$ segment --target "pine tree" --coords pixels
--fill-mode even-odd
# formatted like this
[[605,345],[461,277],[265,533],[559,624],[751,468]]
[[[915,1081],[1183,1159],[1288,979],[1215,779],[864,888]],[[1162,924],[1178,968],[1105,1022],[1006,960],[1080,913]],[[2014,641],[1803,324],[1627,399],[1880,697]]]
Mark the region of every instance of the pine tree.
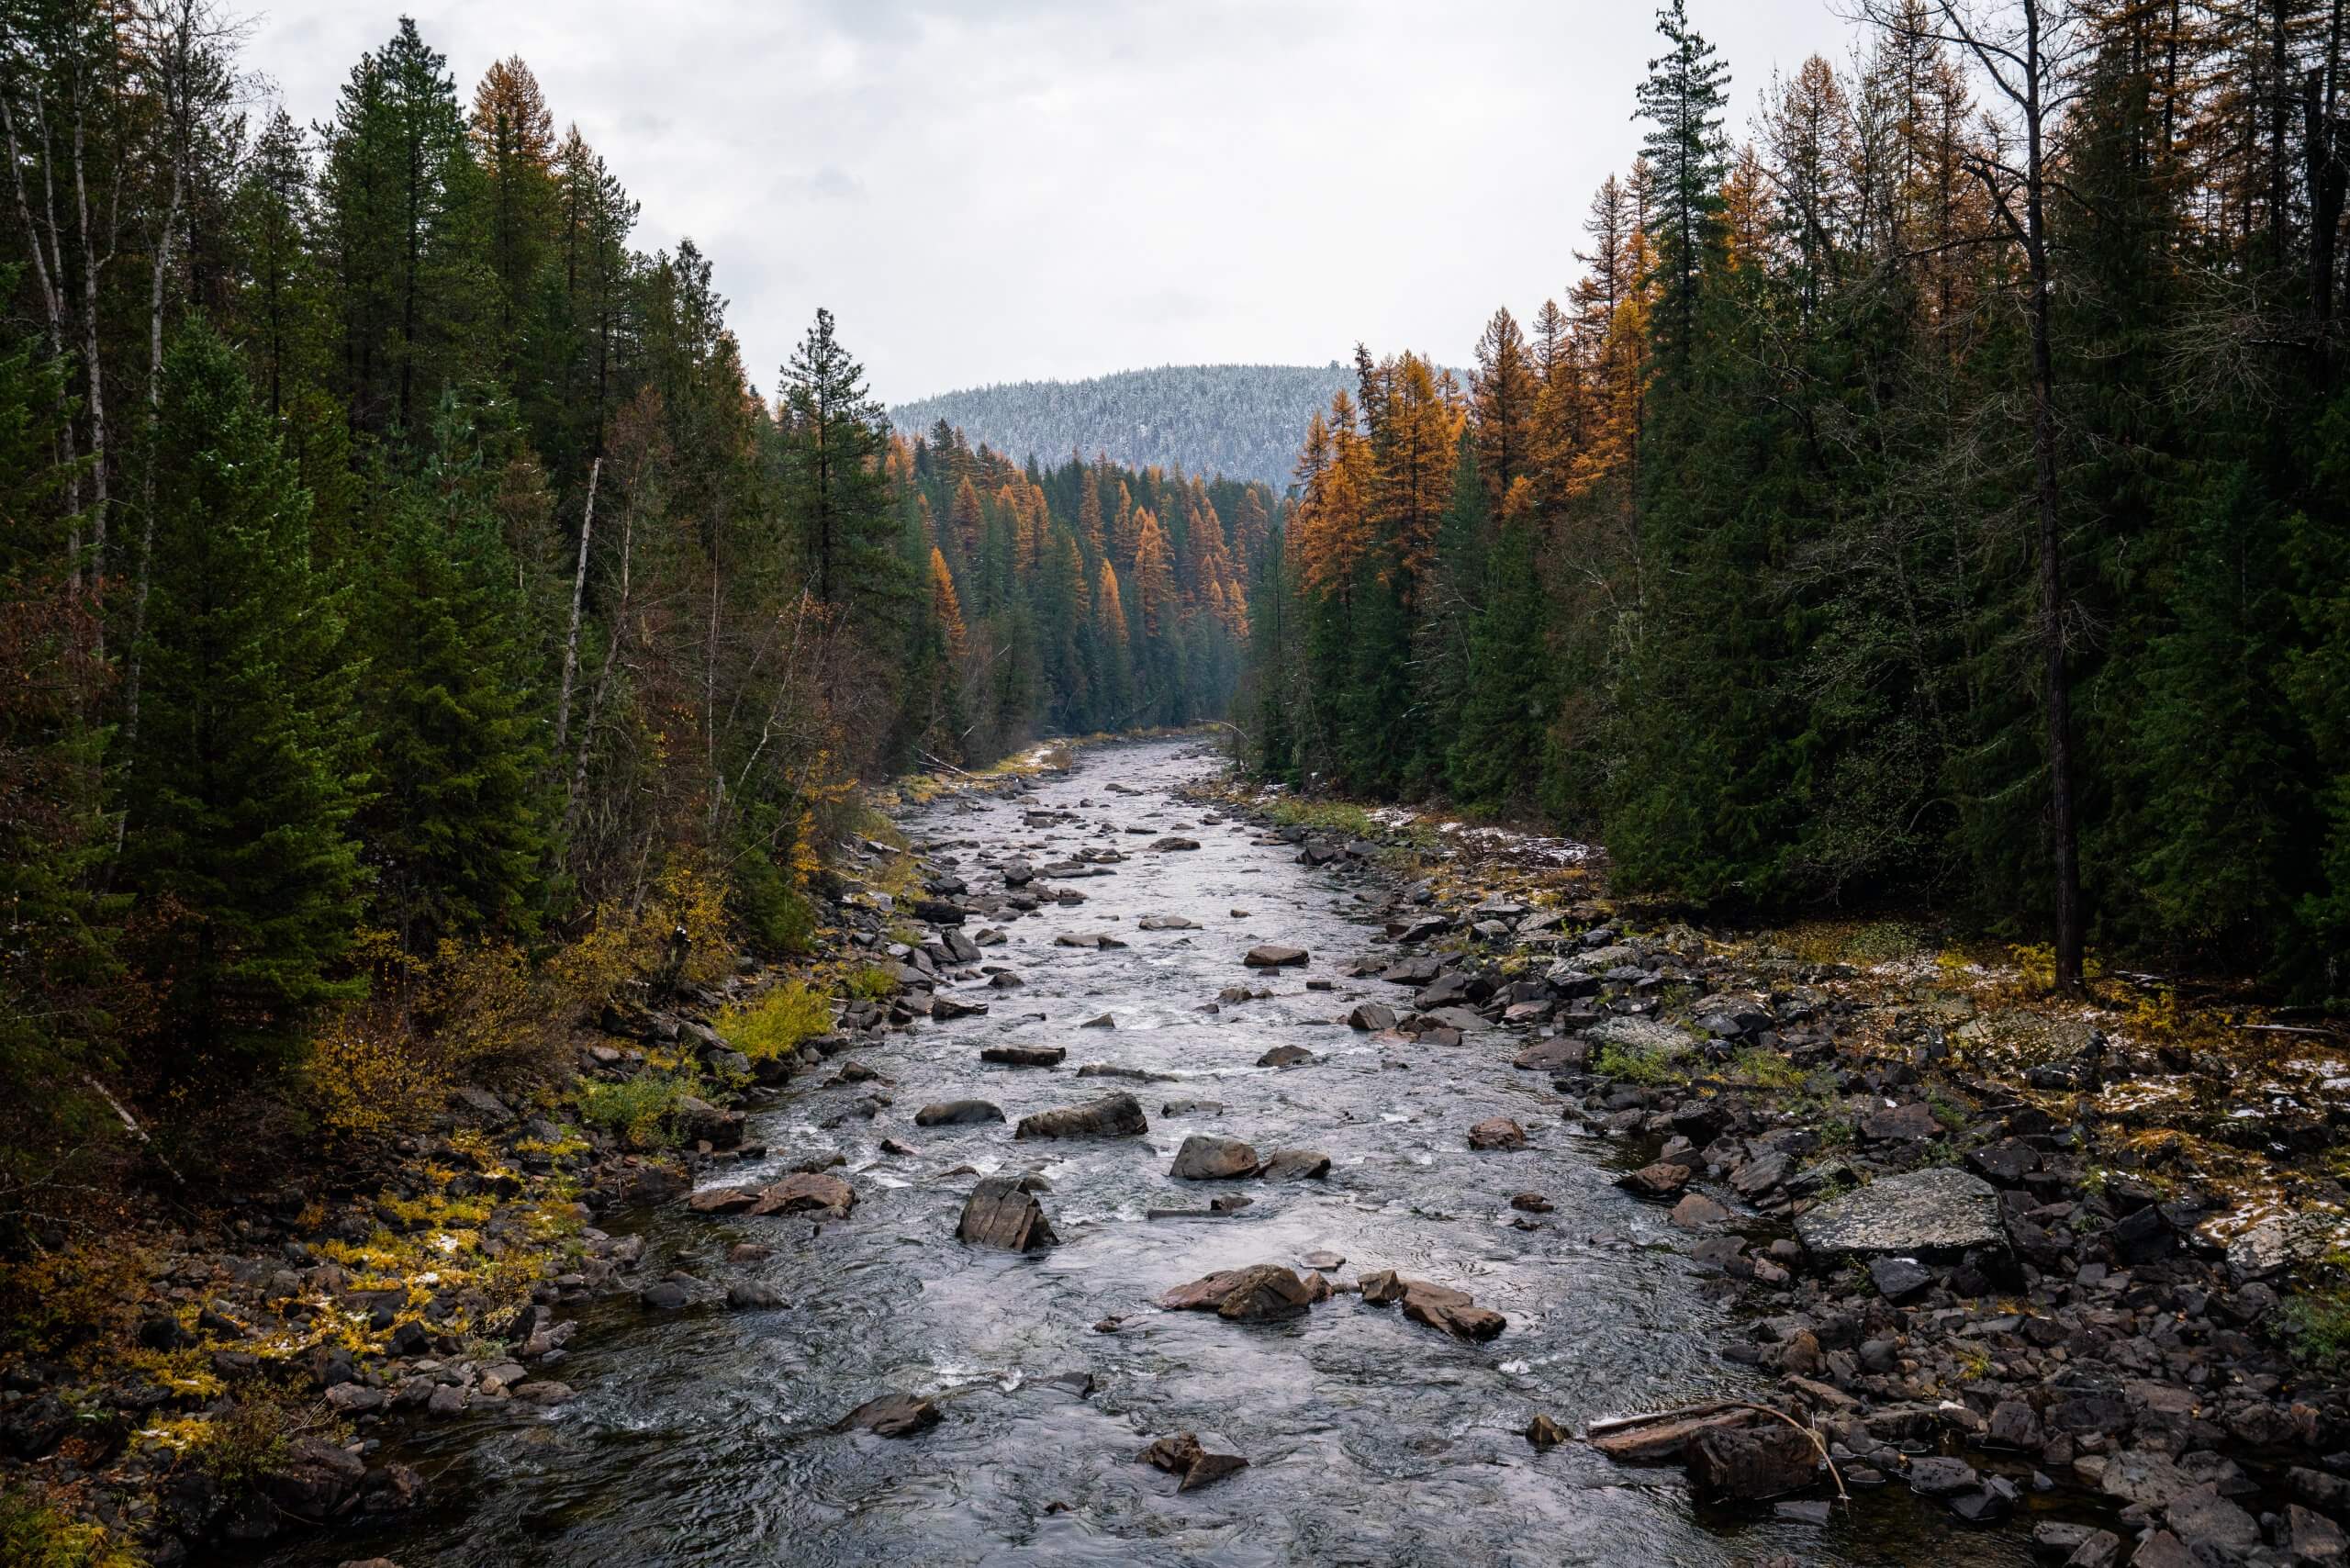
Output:
[[1688,24],[1685,0],[1669,0],[1657,13],[1657,28],[1666,44],[1665,53],[1649,62],[1650,77],[1638,87],[1639,116],[1652,122],[1642,141],[1659,192],[1660,308],[1667,353],[1676,359],[1685,355],[1695,342],[1698,288],[1707,258],[1721,243],[1719,193],[1726,163],[1721,130],[1729,79],[1712,45]]
[[349,827],[364,794],[353,715],[358,669],[344,644],[341,597],[313,571],[308,553],[308,504],[232,353],[207,327],[184,329],[170,352],[155,454],[157,504],[152,587],[142,655],[150,704],[124,783],[126,864],[147,912],[140,942],[148,974],[162,990],[163,1038],[191,1069],[289,1048],[308,1009],[364,989],[338,972],[362,910],[365,879]]
[[544,771],[548,734],[532,689],[532,672],[523,638],[528,629],[515,569],[487,493],[498,476],[485,470],[468,411],[452,392],[435,415],[432,450],[422,474],[391,496],[383,530],[370,543],[375,565],[364,581],[354,631],[370,655],[366,706],[375,798],[360,820],[384,922],[410,951],[430,952],[442,937],[529,932],[538,906],[545,848]]
[[866,391],[863,370],[838,342],[831,312],[822,309],[784,370],[785,401],[786,503],[802,538],[818,599],[845,610],[852,623],[883,623],[902,612],[908,584],[892,545],[895,534],[882,465],[887,443],[886,414]]

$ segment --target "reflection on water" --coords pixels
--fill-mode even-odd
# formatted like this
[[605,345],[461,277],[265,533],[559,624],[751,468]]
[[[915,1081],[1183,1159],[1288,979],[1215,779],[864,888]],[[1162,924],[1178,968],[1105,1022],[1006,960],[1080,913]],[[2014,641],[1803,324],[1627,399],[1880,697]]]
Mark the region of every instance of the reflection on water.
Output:
[[[879,1085],[804,1090],[755,1128],[778,1168],[838,1149],[860,1202],[845,1224],[648,1216],[647,1277],[676,1265],[719,1282],[755,1271],[793,1304],[789,1311],[651,1318],[630,1299],[596,1305],[562,1375],[581,1396],[552,1413],[516,1409],[408,1433],[400,1452],[431,1478],[433,1507],[392,1531],[306,1541],[267,1559],[290,1568],[380,1552],[410,1568],[518,1564],[1000,1563],[1728,1563],[1786,1551],[1806,1564],[2022,1564],[2027,1528],[1969,1533],[1904,1495],[1876,1495],[1826,1529],[1695,1509],[1676,1468],[1622,1470],[1573,1443],[1539,1453],[1519,1434],[1537,1410],[1566,1425],[1751,1386],[1751,1374],[1713,1354],[1728,1314],[1704,1278],[1674,1252],[1662,1213],[1611,1187],[1607,1148],[1562,1127],[1545,1079],[1514,1071],[1498,1032],[1453,1049],[1373,1040],[1332,1024],[1360,997],[1396,998],[1375,980],[1307,991],[1371,943],[1355,890],[1229,824],[1209,825],[1165,791],[1211,765],[1180,743],[1142,743],[1090,753],[1082,770],[1018,801],[942,802],[908,825],[917,837],[950,841],[975,889],[997,885],[974,857],[1022,849],[1039,864],[1090,844],[1128,853],[1116,876],[1075,881],[1086,903],[1019,920],[986,958],[1022,974],[1023,990],[961,989],[992,1014],[898,1036],[856,1056],[895,1083],[879,1117],[821,1125]],[[1152,1308],[1155,1294],[1216,1268],[1321,1251],[1461,1286],[1511,1320],[1500,1339],[1471,1347],[1344,1295],[1285,1325],[1237,1325]],[[1192,1130],[1328,1151],[1327,1182],[1245,1186],[1254,1205],[1225,1220],[1146,1221],[1148,1208],[1201,1207],[1213,1191],[1167,1177],[1173,1150]],[[1152,1118],[1148,1137],[1098,1144],[1014,1144],[1004,1125],[918,1130],[912,1113],[926,1102],[979,1095],[1020,1114],[1132,1087]],[[951,1238],[971,1177],[942,1172],[964,1165],[1040,1170],[1060,1248],[1032,1258],[964,1249]],[[1133,1456],[1148,1439],[1182,1429],[1252,1462],[1237,1478],[1191,1495]],[[910,1441],[830,1430],[850,1406],[891,1390],[938,1396],[945,1422]],[[1265,980],[1275,998],[1200,1012],[1223,988],[1249,979],[1239,955],[1270,939],[1310,947],[1314,965]],[[1052,1072],[980,1066],[982,1046],[1063,1044],[1069,1062]],[[1525,1125],[1532,1148],[1472,1154],[1465,1129],[1497,1114]],[[1174,1074],[1179,1081],[1127,1084],[1074,1078],[1091,1060]],[[1324,1059],[1283,1073],[1252,1065],[1275,1043],[1303,1044]],[[1508,1197],[1530,1187],[1556,1204],[1535,1229],[1516,1229]],[[1052,945],[1060,931],[1111,929],[1130,946],[1096,951]],[[1199,852],[1151,854],[1128,825],[1199,838]],[[768,1260],[729,1272],[726,1248],[745,1238],[772,1245]],[[1148,913],[1188,914],[1202,930],[1144,933],[1136,923]],[[1073,811],[1075,822],[1029,830],[1021,813],[1043,804]],[[1161,1115],[1163,1102],[1218,1099],[1223,1115]],[[885,1136],[913,1145],[918,1158],[883,1157]],[[1090,1397],[1048,1380],[1089,1372]],[[1113,1030],[1075,1026],[1108,1011]]]

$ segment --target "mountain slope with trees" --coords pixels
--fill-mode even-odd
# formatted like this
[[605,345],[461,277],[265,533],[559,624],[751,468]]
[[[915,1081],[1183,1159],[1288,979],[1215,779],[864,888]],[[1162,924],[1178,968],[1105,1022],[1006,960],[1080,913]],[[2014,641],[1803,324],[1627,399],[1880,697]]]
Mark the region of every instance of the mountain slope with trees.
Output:
[[1075,381],[1036,381],[995,385],[934,396],[892,407],[891,415],[901,433],[917,434],[943,421],[1002,452],[1054,458],[1074,453],[1101,453],[1124,465],[1217,475],[1285,488],[1294,463],[1296,432],[1307,416],[1349,380],[1350,372],[1335,362],[1325,367],[1237,364],[1163,366]]

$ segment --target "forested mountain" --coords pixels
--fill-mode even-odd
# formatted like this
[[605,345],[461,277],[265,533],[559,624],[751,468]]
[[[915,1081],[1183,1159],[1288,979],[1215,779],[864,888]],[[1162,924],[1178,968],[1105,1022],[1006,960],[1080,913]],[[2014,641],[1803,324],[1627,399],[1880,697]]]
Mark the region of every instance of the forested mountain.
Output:
[[436,1022],[580,962],[613,980],[720,927],[784,949],[810,936],[809,889],[860,779],[923,762],[981,763],[1041,732],[1185,722],[1224,708],[1248,614],[1240,561],[1271,532],[1274,498],[1262,487],[1098,462],[1019,466],[951,431],[896,436],[823,310],[764,398],[755,394],[706,254],[632,248],[639,204],[575,127],[563,131],[523,61],[495,64],[467,97],[410,20],[352,67],[331,119],[307,130],[280,111],[248,118],[233,28],[190,3],[120,7],[64,4],[11,22],[1,97],[14,156],[13,199],[0,208],[8,317],[0,323],[0,899],[9,939],[0,953],[0,1209],[85,1114],[97,1072],[140,1100],[196,1106],[309,1066],[362,1123],[435,1074]]
[[912,435],[943,421],[1002,452],[1053,459],[1073,453],[1102,453],[1125,465],[1216,475],[1286,488],[1295,463],[1297,431],[1308,415],[1350,381],[1351,373],[1335,362],[1325,367],[1237,364],[1158,367],[1076,381],[1029,381],[951,392],[894,406],[890,414],[900,431]]
[[2261,7],[1867,0],[1852,70],[1816,58],[1769,87],[1749,140],[1723,128],[1726,66],[1670,0],[1659,59],[1636,94],[1645,152],[1592,197],[1583,273],[1564,301],[1493,316],[1464,387],[1409,352],[1373,361],[1303,431],[1303,498],[1277,548],[1258,563],[1248,724],[1266,768],[1386,796],[1445,792],[1488,810],[1536,812],[1606,840],[1621,886],[1719,907],[1933,897],[2053,950],[2059,983],[2077,983],[2085,939],[2270,970],[2309,995],[2342,995],[2350,919],[2350,423],[2342,314],[2350,134],[2343,6],[2299,0]]

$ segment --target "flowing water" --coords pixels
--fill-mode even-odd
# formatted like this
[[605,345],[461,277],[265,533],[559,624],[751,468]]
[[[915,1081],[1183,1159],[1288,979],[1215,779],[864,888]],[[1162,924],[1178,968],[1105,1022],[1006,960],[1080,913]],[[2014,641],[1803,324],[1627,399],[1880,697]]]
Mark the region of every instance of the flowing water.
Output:
[[[904,824],[990,888],[976,855],[1023,852],[1040,864],[1090,845],[1126,852],[1114,875],[1073,882],[1087,902],[1016,920],[985,959],[1020,973],[1024,989],[956,988],[991,1014],[912,1030],[853,1055],[893,1082],[827,1089],[811,1073],[753,1128],[773,1159],[714,1178],[733,1184],[837,1149],[860,1202],[843,1224],[645,1215],[647,1279],[674,1265],[717,1282],[754,1272],[784,1293],[789,1311],[652,1316],[628,1299],[597,1305],[561,1376],[581,1394],[552,1412],[509,1408],[404,1436],[397,1453],[431,1477],[432,1505],[395,1529],[279,1550],[285,1568],[382,1552],[408,1568],[515,1564],[1441,1563],[1718,1564],[1787,1552],[1805,1564],[2024,1563],[2024,1529],[1971,1533],[1900,1493],[1875,1493],[1824,1529],[1694,1505],[1678,1468],[1621,1469],[1574,1442],[1538,1452],[1520,1433],[1537,1411],[1567,1426],[1759,1386],[1716,1349],[1741,1333],[1717,1287],[1678,1254],[1663,1213],[1609,1184],[1630,1153],[1569,1129],[1544,1077],[1510,1069],[1516,1040],[1496,1030],[1450,1049],[1372,1038],[1334,1024],[1358,998],[1399,1001],[1400,988],[1351,979],[1312,991],[1378,937],[1356,883],[1309,869],[1236,823],[1210,824],[1169,792],[1214,763],[1178,742],[1107,746],[1025,796],[940,801]],[[1286,1324],[1248,1325],[1154,1308],[1157,1294],[1219,1268],[1337,1251],[1348,1275],[1384,1267],[1466,1289],[1510,1320],[1499,1339],[1471,1346],[1344,1294]],[[981,1096],[1019,1115],[1132,1088],[1151,1117],[1146,1139],[1014,1143],[1007,1125],[917,1130],[912,1113],[927,1102]],[[1059,1248],[1020,1257],[955,1242],[970,1167],[1041,1171]],[[1167,1175],[1174,1148],[1195,1130],[1329,1153],[1327,1182],[1181,1183]],[[1134,1455],[1153,1438],[1185,1430],[1251,1462],[1237,1477],[1189,1495]],[[850,1407],[888,1391],[936,1397],[944,1423],[905,1441],[832,1430]],[[1053,1071],[981,1066],[991,1043],[1065,1045],[1069,1061]],[[1471,1152],[1465,1129],[1494,1114],[1519,1120],[1532,1146],[1521,1152]],[[1239,963],[1262,940],[1309,947],[1312,966],[1265,979]],[[1255,1203],[1229,1219],[1146,1219],[1235,1191]],[[1141,1084],[1073,1077],[1093,1060],[1171,1075]],[[1098,951],[1054,946],[1055,935],[1102,928],[1129,945]],[[1522,1230],[1508,1198],[1531,1188],[1556,1206]],[[1270,984],[1273,998],[1201,1011],[1224,987]],[[1285,1071],[1253,1065],[1283,1042],[1322,1058]],[[880,1087],[895,1099],[875,1120],[836,1114]],[[1149,853],[1151,837],[1181,831],[1203,842],[1197,853]],[[1161,1114],[1174,1098],[1221,1100],[1223,1114]],[[765,1262],[727,1265],[730,1242],[772,1244]],[[1202,930],[1141,932],[1149,913],[1184,914]],[[1065,808],[1076,821],[1031,830],[1024,811]],[[916,1159],[880,1154],[889,1135],[919,1148]],[[1090,1372],[1090,1395],[1049,1380]]]

